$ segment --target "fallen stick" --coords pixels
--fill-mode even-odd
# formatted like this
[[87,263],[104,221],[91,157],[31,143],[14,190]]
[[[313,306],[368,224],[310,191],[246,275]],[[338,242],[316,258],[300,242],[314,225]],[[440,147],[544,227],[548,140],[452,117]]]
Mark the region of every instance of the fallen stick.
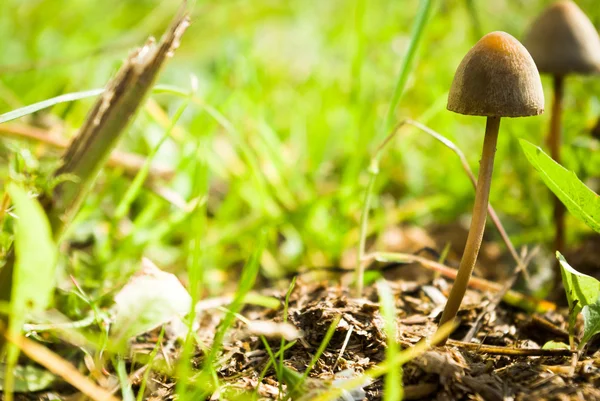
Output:
[[572,351],[565,349],[517,348],[507,347],[465,342],[453,340],[449,340],[447,344],[455,347],[474,351],[483,354],[514,356],[571,356]]
[[[457,270],[443,264],[416,255],[400,253],[375,252],[366,255],[362,261],[367,264],[373,261],[386,262],[413,263],[418,263],[422,266],[429,269],[440,273],[447,278],[455,279],[457,274]],[[544,300],[540,300],[520,293],[512,290],[508,290],[502,299],[504,302],[527,311],[534,311],[540,313],[555,310],[556,306],[555,304]],[[472,276],[469,281],[469,287],[485,291],[489,291],[497,293],[503,290],[503,286],[499,284],[480,278]]]
[[44,346],[26,338],[20,335],[15,336],[10,334],[7,330],[3,333],[7,340],[14,344],[26,355],[32,360],[45,368],[49,371],[58,376],[93,400],[98,401],[118,401],[119,399],[103,388],[99,386],[91,380],[79,372],[77,368],[57,354]]

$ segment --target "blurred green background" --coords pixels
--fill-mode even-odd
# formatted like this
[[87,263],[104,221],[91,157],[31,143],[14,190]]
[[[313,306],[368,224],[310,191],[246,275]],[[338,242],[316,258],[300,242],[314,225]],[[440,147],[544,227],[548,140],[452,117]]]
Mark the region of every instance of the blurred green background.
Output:
[[[189,105],[172,136],[161,146],[155,161],[177,171],[173,180],[155,184],[174,191],[188,202],[199,198],[201,207],[183,209],[146,190],[136,199],[127,218],[117,221],[113,218],[116,205],[131,181],[116,168],[103,171],[71,234],[70,252],[63,252],[63,269],[91,287],[113,288],[139,267],[140,256],[147,256],[166,269],[183,273],[190,263],[201,263],[212,292],[218,292],[253,250],[259,232],[266,231],[269,245],[261,260],[263,276],[276,278],[302,267],[347,265],[358,238],[358,227],[371,154],[382,138],[382,128],[420,1],[342,0],[312,1],[224,0],[196,2],[191,26],[158,82],[190,91],[193,75],[198,81],[197,97],[203,101]],[[149,35],[161,35],[178,6],[177,1],[121,0],[35,1],[3,0],[0,21],[0,113],[62,94],[103,87],[132,48],[143,43]],[[485,33],[501,29],[521,39],[527,26],[549,1],[523,0],[440,0],[435,2],[396,114],[397,119],[413,118],[444,134],[462,148],[476,172],[483,136],[484,118],[458,115],[445,110],[446,97],[455,69],[470,47]],[[397,225],[431,226],[467,221],[475,194],[455,155],[425,134],[407,127],[383,156],[370,223],[372,238]],[[541,145],[549,123],[549,113],[535,118],[503,119],[491,198],[515,245],[550,243],[553,234],[550,195],[520,150],[519,137]],[[564,163],[593,188],[600,169],[596,140],[589,133],[600,114],[600,77],[572,77],[567,80],[564,123]],[[56,159],[39,145],[11,140],[2,142],[2,178],[28,175]],[[50,128],[70,138],[80,126],[93,99],[59,105],[20,122]],[[119,148],[147,155],[166,131],[155,106],[141,111]],[[184,100],[165,92],[151,97],[170,117]],[[569,244],[574,248],[590,230],[571,217],[568,221]],[[577,1],[596,26],[600,27],[598,0]],[[543,77],[548,111],[551,98],[551,79]],[[491,240],[498,237],[491,226],[487,226]]]

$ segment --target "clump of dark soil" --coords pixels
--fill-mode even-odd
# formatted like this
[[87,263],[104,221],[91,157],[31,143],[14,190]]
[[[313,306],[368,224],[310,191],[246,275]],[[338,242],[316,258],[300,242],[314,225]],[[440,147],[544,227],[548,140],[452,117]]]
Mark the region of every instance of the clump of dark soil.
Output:
[[[572,355],[566,350],[541,350],[547,341],[567,342],[565,313],[548,312],[544,315],[536,315],[502,304],[489,313],[484,313],[493,295],[469,290],[460,314],[461,324],[446,347],[435,347],[404,366],[405,399],[445,400],[600,400],[600,353],[593,343],[572,367]],[[301,374],[310,363],[331,324],[337,316],[342,316],[331,340],[310,374],[309,386],[317,391],[336,380],[359,375],[385,358],[386,341],[375,288],[369,286],[363,299],[354,299],[346,288],[303,282],[299,279],[290,297],[287,321],[302,332],[303,336],[285,352],[284,365]],[[407,349],[436,331],[436,319],[441,312],[450,283],[440,278],[424,282],[410,281],[389,282],[396,297],[398,342]],[[223,380],[240,390],[257,391],[263,399],[277,399],[280,386],[285,391],[287,384],[278,382],[274,369],[270,369],[259,384],[259,377],[269,357],[259,336],[245,330],[240,322],[226,345],[220,373]],[[268,310],[257,307],[247,307],[243,314],[247,319],[281,322],[283,308]],[[356,391],[353,399],[378,400],[382,398],[383,380],[379,379]],[[269,342],[273,352],[279,351],[280,341],[272,338]],[[479,319],[482,326],[473,334],[472,327]],[[199,329],[207,333],[215,327],[210,325]],[[472,336],[469,343],[462,342],[469,331]],[[533,355],[518,355],[523,348]],[[284,303],[285,292],[276,296]]]

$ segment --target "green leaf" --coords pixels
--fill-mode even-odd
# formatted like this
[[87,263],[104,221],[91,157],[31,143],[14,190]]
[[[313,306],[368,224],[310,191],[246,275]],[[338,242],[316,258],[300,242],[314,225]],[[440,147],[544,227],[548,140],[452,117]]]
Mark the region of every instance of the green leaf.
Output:
[[38,201],[29,196],[24,189],[12,183],[7,186],[7,190],[13,202],[16,214],[15,253],[16,259],[11,298],[11,319],[24,319],[24,315],[30,312],[44,310],[50,302],[54,287],[55,277],[55,268],[57,257],[57,250],[47,217]]
[[600,333],[600,300],[599,300],[593,304],[587,305],[583,308],[582,313],[584,320],[584,330],[583,337],[580,343],[580,349],[596,334]]
[[543,181],[548,187],[562,202],[572,215],[580,219],[596,232],[600,232],[600,197],[577,178],[576,174],[564,168],[547,155],[538,147],[525,140],[520,139],[520,142],[526,156],[529,161],[540,174]]
[[[15,379],[14,392],[25,393],[36,392],[44,390],[50,387],[57,378],[53,374],[46,370],[32,366],[25,366],[17,365],[12,371]],[[7,365],[3,364],[0,364],[0,391],[5,390],[3,385],[5,378],[7,369]]]
[[[6,189],[12,200],[16,214],[16,228],[14,241],[15,259],[15,266],[12,285],[9,322],[9,332],[15,336],[19,335],[25,322],[26,316],[32,312],[44,310],[50,302],[54,289],[57,249],[47,217],[39,202],[29,196],[25,190],[14,183],[9,183]],[[4,378],[5,390],[8,394],[14,390],[16,374],[15,366],[18,358],[18,348],[11,344],[7,350],[7,373]]]
[[[565,289],[569,306],[569,338],[571,346],[574,347],[574,328],[576,319],[578,314],[584,307],[597,303],[600,295],[600,281],[590,276],[580,273],[571,267],[560,253],[557,250],[556,255],[560,263],[562,279]],[[583,341],[580,346],[584,343]]]
[[563,342],[548,341],[543,345],[542,349],[546,349],[550,350],[557,349],[570,349],[569,345]]
[[593,304],[597,302],[600,295],[600,281],[590,276],[580,273],[570,266],[560,252],[556,252],[556,256],[560,263],[563,283],[566,293],[570,309],[574,313],[578,313],[584,306]]

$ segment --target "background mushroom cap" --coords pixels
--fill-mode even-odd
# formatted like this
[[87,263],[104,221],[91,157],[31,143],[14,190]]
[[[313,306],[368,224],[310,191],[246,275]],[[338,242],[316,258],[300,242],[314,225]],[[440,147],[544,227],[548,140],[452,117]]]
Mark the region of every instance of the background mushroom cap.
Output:
[[534,21],[526,35],[523,43],[531,54],[540,72],[561,75],[572,73],[589,74],[600,72],[600,38],[594,26],[582,10],[573,2],[569,0],[555,2],[549,7]]
[[450,89],[447,109],[461,114],[494,117],[516,117],[537,115],[542,113],[544,109],[544,97],[540,77],[534,61],[523,45],[512,36],[504,32],[492,32],[482,37],[467,54],[460,64],[456,72]]

